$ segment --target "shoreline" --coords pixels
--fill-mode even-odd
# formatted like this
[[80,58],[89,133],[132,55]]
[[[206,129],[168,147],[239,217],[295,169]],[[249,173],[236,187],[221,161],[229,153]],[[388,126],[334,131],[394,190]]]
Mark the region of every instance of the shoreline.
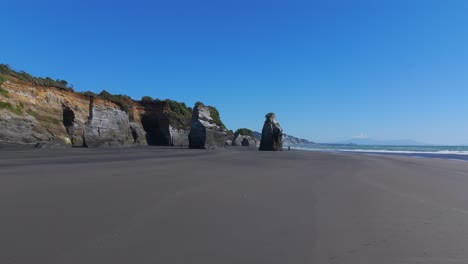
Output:
[[308,149],[300,147],[291,147],[291,150],[310,152],[338,153],[351,154],[355,153],[360,154],[388,156],[392,156],[411,157],[433,159],[452,160],[456,160],[468,162],[468,152],[465,154],[445,153],[414,151],[413,152],[409,151],[392,151],[378,150],[374,151],[358,150],[347,150],[325,149],[314,149],[312,148]]

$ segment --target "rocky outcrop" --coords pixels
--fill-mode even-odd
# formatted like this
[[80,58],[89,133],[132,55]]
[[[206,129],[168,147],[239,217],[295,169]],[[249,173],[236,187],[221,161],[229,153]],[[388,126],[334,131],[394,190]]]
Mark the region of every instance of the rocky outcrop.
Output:
[[240,132],[236,132],[232,141],[232,145],[235,146],[255,147],[257,147],[259,146],[259,142],[255,137],[254,139],[253,134],[244,134]]
[[215,118],[218,114],[216,109],[212,107],[206,106],[198,102],[193,109],[192,119],[190,124],[189,145],[190,148],[199,149],[224,148],[227,132],[224,126],[220,121]]
[[179,146],[181,145],[186,146],[190,143],[188,142],[189,128],[189,120],[179,120],[175,113],[171,108],[171,103],[178,104],[185,106],[181,103],[174,102],[174,101],[167,100],[163,101],[139,102],[142,104],[141,119],[142,124],[146,133],[146,138],[149,145],[175,146]]
[[0,102],[0,145],[22,145],[40,147],[69,146],[86,146],[90,147],[109,146],[119,146],[137,144],[146,144],[142,127],[138,119],[131,123],[128,114],[115,104],[106,100],[98,99],[92,99],[92,97],[55,87],[38,85],[32,83],[19,80],[13,77],[7,77],[1,85]]
[[[101,147],[124,146],[133,144],[135,140],[133,136],[128,114],[122,110],[112,107],[109,102],[104,102],[95,106],[93,96],[90,99],[90,109],[88,122],[86,122],[83,137],[83,146],[90,147]],[[135,129],[135,123],[134,125],[134,131]]]
[[262,135],[259,150],[264,151],[279,151],[283,150],[282,147],[282,129],[276,118],[275,113],[270,113],[265,116],[266,118],[262,131]]

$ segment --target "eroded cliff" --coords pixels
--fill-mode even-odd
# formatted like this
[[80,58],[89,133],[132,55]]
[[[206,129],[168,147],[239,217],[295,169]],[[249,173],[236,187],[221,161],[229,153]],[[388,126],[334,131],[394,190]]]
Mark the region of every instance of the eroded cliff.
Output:
[[146,140],[141,137],[144,133],[141,125],[136,122],[131,122],[127,113],[121,110],[119,106],[109,101],[88,96],[68,90],[50,86],[44,86],[20,80],[10,76],[3,76],[2,91],[0,95],[0,145],[14,145],[19,144],[41,146],[53,145],[98,147],[99,146],[119,146],[137,144],[145,144]]
[[36,78],[26,73],[13,71],[7,65],[0,65],[0,146],[11,145],[20,145],[42,147],[52,146],[99,147],[107,147],[139,145],[189,146],[190,121],[192,116],[192,109],[183,103],[170,100],[154,100],[149,97],[145,97],[140,101],[136,101],[125,95],[113,95],[105,91],[98,94],[91,92],[78,93],[69,88],[66,81],[60,80],[54,81],[50,78]]

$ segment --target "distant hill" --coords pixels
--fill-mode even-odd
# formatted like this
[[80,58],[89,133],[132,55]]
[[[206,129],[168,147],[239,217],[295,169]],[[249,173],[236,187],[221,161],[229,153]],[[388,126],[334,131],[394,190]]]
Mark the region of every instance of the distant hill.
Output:
[[342,141],[334,142],[334,144],[347,144],[368,145],[397,145],[401,146],[404,145],[408,146],[412,146],[429,145],[424,143],[412,140],[405,139],[397,140],[381,140],[369,138],[356,138],[354,139],[350,139]]
[[[301,139],[287,134],[283,134],[283,143],[284,145],[288,145],[307,144],[316,144],[316,143],[305,139]],[[261,135],[263,135],[259,132],[253,131],[254,137],[258,139],[260,141],[261,139]]]

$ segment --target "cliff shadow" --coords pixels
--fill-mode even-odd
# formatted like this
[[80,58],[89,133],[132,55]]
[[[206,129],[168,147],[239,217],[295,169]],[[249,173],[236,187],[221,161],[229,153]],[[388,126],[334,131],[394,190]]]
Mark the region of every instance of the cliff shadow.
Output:
[[63,124],[67,130],[67,133],[70,128],[74,128],[73,127],[75,120],[75,116],[74,112],[71,108],[67,107],[66,106],[63,110]]
[[69,107],[68,106],[64,106],[62,115],[63,119],[63,124],[70,139],[72,146],[76,146],[77,142],[75,135],[75,114],[73,110]]
[[168,130],[168,125],[161,121],[161,119],[155,115],[145,114],[141,116],[141,122],[144,129],[146,133],[146,140],[149,145],[170,146],[171,144],[170,139],[167,135],[169,131]]

